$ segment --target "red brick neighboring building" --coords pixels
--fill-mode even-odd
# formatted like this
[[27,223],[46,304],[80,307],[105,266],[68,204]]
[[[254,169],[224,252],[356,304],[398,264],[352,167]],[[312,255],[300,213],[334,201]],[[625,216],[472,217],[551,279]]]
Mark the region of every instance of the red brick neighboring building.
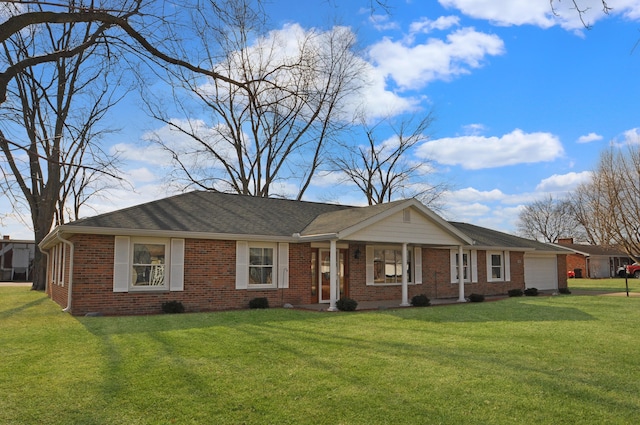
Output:
[[362,207],[252,197],[211,192],[192,192],[81,220],[57,227],[40,244],[48,254],[48,295],[73,315],[96,313],[110,315],[149,314],[160,313],[163,302],[180,301],[188,312],[247,308],[251,299],[264,297],[274,306],[326,303],[329,310],[335,310],[339,297],[349,297],[359,301],[380,301],[397,300],[399,305],[409,305],[413,295],[424,294],[431,298],[456,298],[462,302],[471,292],[489,295],[506,294],[509,289],[535,287],[554,291],[565,286],[566,249],[463,223],[449,223],[414,199]]
[[576,277],[595,278],[606,278],[619,276],[624,276],[623,271],[625,266],[634,262],[624,251],[611,247],[607,247],[595,245],[579,244],[575,244],[573,238],[562,238],[558,240],[558,245],[569,249],[573,252],[567,256],[567,273],[572,272]]

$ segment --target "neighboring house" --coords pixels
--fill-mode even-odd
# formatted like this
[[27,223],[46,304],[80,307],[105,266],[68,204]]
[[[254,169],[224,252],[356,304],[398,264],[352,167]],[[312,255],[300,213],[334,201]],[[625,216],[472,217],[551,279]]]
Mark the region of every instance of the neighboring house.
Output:
[[32,240],[13,240],[5,234],[0,241],[0,281],[27,281],[31,280],[31,276],[33,261],[35,253],[35,242]]
[[567,257],[567,272],[571,271],[575,273],[576,277],[599,278],[606,278],[620,276],[619,272],[625,266],[634,262],[626,253],[615,248],[595,245],[579,244],[575,244],[573,238],[563,238],[558,240],[558,245],[569,249],[573,252]]
[[566,287],[566,249],[552,246],[461,223],[449,223],[416,200],[410,199],[363,207],[358,207],[196,191],[57,226],[39,245],[48,257],[47,291],[50,297],[74,315],[96,312],[109,315],[160,313],[163,301],[181,301],[188,312],[246,308],[251,298],[266,297],[272,306],[326,303],[332,312],[339,297],[349,297],[359,301],[397,300],[399,305],[408,306],[413,295],[424,294],[431,298],[456,298],[461,301],[470,293],[506,294],[509,289],[530,287],[534,281],[540,290]]

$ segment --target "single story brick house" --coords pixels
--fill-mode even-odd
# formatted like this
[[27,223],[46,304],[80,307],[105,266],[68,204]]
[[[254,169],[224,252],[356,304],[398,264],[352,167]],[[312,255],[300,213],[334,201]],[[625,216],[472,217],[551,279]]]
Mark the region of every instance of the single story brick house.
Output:
[[573,238],[562,238],[558,240],[558,245],[565,247],[572,251],[567,258],[567,272],[574,272],[575,277],[598,278],[624,277],[625,273],[623,270],[626,265],[633,264],[634,260],[626,253],[622,250],[617,248],[597,245],[579,244],[574,243]]
[[408,306],[413,295],[424,294],[431,298],[456,298],[461,302],[470,293],[504,294],[510,289],[537,285],[538,289],[556,289],[566,287],[566,249],[536,242],[468,224],[448,222],[415,199],[361,207],[257,197],[202,191],[195,191],[57,226],[39,245],[48,258],[47,294],[74,316],[92,313],[119,315],[160,313],[162,302],[179,301],[191,312],[247,308],[250,300],[266,296],[271,307],[326,303],[329,311],[336,310],[336,300],[345,296],[360,301],[397,300],[399,305]]

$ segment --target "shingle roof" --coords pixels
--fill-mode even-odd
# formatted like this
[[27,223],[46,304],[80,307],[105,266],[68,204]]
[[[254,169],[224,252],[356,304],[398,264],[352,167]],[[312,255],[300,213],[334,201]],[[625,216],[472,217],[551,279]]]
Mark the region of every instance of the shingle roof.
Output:
[[[63,226],[69,230],[85,228],[118,229],[124,230],[182,232],[279,237],[290,237],[297,233],[307,236],[337,233],[389,211],[407,200],[362,207],[248,196],[205,191],[194,191],[103,214],[69,223]],[[476,246],[515,248],[527,248],[543,251],[567,252],[565,248],[522,238],[493,230],[465,223],[450,222],[458,231],[472,239]]]
[[126,229],[174,231],[275,236],[290,236],[301,231],[321,214],[353,208],[347,206],[270,198],[264,198],[204,191],[194,191],[112,212],[68,223],[67,227],[92,227]]
[[400,203],[405,203],[407,200],[401,200],[388,203],[373,205],[365,208],[359,207],[342,209],[321,214],[312,221],[301,233],[303,235],[317,235],[336,232],[339,232],[385,212],[393,208]]
[[543,243],[533,240],[523,238],[486,228],[481,227],[466,223],[449,222],[455,227],[463,233],[469,236],[474,242],[475,246],[489,247],[493,246],[507,248],[526,248],[533,249],[537,251],[556,252],[567,252],[567,250],[559,246],[550,244]]
[[559,244],[559,245],[570,249],[582,253],[590,255],[596,255],[616,257],[628,257],[629,255],[623,251],[619,249],[612,247],[606,247],[597,245],[575,244]]

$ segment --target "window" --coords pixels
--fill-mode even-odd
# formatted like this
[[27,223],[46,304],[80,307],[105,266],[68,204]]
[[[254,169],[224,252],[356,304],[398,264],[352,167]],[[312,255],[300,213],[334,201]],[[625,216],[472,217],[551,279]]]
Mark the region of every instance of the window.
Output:
[[[374,272],[373,279],[373,284],[395,284],[402,283],[402,272],[403,268],[402,263],[402,248],[380,247],[374,247],[373,252],[373,268]],[[411,256],[409,251],[408,256],[407,274],[408,282],[411,282]]]
[[127,236],[115,236],[113,288],[114,292],[145,291],[156,291],[160,290],[179,291],[184,291],[184,261],[185,239],[143,238],[134,238]]
[[459,282],[460,271],[465,283],[473,283],[478,282],[477,263],[477,251],[473,250],[469,251],[463,250],[461,262],[459,257],[461,253],[456,249],[450,249],[450,257],[451,283],[455,284]]
[[[469,261],[468,257],[469,257],[467,253],[463,253],[463,258],[462,262],[463,266],[463,279],[466,281],[470,280],[469,279],[469,272],[468,274],[469,266]],[[456,260],[455,264],[456,270],[455,279],[457,282],[460,278],[460,264],[459,253],[456,253]]]
[[263,289],[288,288],[289,284],[289,243],[284,243],[236,241],[236,289]]
[[133,243],[133,260],[132,262],[134,273],[132,277],[132,286],[137,287],[165,287],[165,261],[166,245],[157,243]]
[[268,247],[250,247],[249,252],[249,285],[272,285],[274,282],[273,278],[274,276],[274,248]]
[[493,282],[510,281],[509,252],[507,251],[491,251],[487,253],[487,269],[488,281]]
[[491,278],[499,280],[503,279],[503,263],[501,254],[490,254],[491,268],[491,275],[490,273]]

